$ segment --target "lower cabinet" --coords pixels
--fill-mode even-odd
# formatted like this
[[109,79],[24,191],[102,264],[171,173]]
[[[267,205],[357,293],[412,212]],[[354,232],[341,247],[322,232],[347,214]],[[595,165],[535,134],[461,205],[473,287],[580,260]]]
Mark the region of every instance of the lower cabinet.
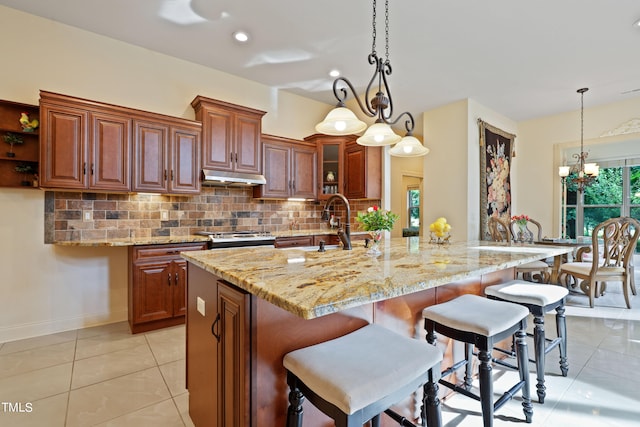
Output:
[[128,317],[132,334],[184,323],[186,311],[186,303],[185,296],[187,279],[186,268],[186,261],[179,256],[181,251],[206,250],[206,243],[189,243],[181,244],[133,246],[129,248],[129,283],[128,288],[129,298]]
[[187,360],[187,387],[189,391],[189,414],[195,426],[250,426],[251,412],[251,298],[248,293],[215,277],[201,269],[194,268],[189,264],[190,279],[187,291],[188,318],[186,330],[187,340],[186,356]]

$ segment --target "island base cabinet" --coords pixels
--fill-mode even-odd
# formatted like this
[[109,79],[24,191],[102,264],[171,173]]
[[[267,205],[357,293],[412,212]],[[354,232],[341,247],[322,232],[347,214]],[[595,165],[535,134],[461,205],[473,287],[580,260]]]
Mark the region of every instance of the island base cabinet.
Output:
[[251,393],[250,389],[252,347],[251,342],[251,298],[249,294],[221,280],[212,280],[213,276],[203,270],[189,264],[189,282],[187,292],[187,387],[189,391],[189,415],[196,426],[249,426],[251,418]]

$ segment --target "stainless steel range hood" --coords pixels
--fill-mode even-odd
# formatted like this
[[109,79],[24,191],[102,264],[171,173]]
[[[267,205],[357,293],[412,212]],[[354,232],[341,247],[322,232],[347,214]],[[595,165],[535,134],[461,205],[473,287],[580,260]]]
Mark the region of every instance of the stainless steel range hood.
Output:
[[203,185],[218,186],[253,186],[265,184],[266,180],[263,175],[243,173],[211,170],[207,169],[202,169]]

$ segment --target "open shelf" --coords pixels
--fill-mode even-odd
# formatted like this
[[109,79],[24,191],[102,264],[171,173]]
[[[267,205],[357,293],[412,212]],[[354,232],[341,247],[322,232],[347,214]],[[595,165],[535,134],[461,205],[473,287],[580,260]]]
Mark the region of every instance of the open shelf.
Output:
[[[39,128],[31,132],[24,131],[19,121],[22,112],[28,113],[30,120],[39,119],[39,106],[0,100],[0,187],[23,188],[37,188],[37,182],[33,184],[37,179],[39,156]],[[4,140],[7,135],[13,135],[23,141],[12,146]],[[25,172],[15,171],[21,167],[29,167],[31,171]]]

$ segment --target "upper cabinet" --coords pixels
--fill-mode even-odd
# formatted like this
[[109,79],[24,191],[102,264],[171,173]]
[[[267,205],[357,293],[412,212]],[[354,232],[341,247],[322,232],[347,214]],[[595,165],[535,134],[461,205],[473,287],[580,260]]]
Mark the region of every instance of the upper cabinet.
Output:
[[262,141],[263,163],[262,167],[266,180],[266,184],[254,187],[254,198],[273,198],[277,199],[292,198],[317,199],[317,154],[315,145],[301,141],[269,135],[262,135]]
[[318,200],[328,199],[332,194],[340,193],[349,199],[379,199],[381,195],[381,188],[382,180],[381,169],[382,149],[378,147],[370,147],[357,145],[355,135],[341,136],[332,136],[320,134],[316,134],[305,138],[305,141],[312,142],[317,146],[318,158]]
[[261,174],[261,146],[260,142],[262,117],[266,112],[200,96],[197,96],[191,104],[195,111],[197,120],[203,124],[202,135],[203,139],[202,152],[202,168],[223,171]]
[[20,121],[22,113],[26,113],[29,121],[39,120],[39,111],[38,106],[0,100],[0,139],[2,143],[2,149],[0,149],[0,187],[37,187],[38,162],[39,158],[39,127],[32,128],[27,125],[25,130]]
[[42,136],[40,140],[41,186],[46,188],[121,192],[138,191],[168,193],[196,193],[200,192],[199,163],[201,124],[193,121],[47,92],[41,90],[40,109]]
[[176,124],[168,121],[162,122],[154,122],[142,120],[134,120],[134,147],[133,154],[134,174],[133,191],[146,192],[173,193],[200,193],[200,125]]

